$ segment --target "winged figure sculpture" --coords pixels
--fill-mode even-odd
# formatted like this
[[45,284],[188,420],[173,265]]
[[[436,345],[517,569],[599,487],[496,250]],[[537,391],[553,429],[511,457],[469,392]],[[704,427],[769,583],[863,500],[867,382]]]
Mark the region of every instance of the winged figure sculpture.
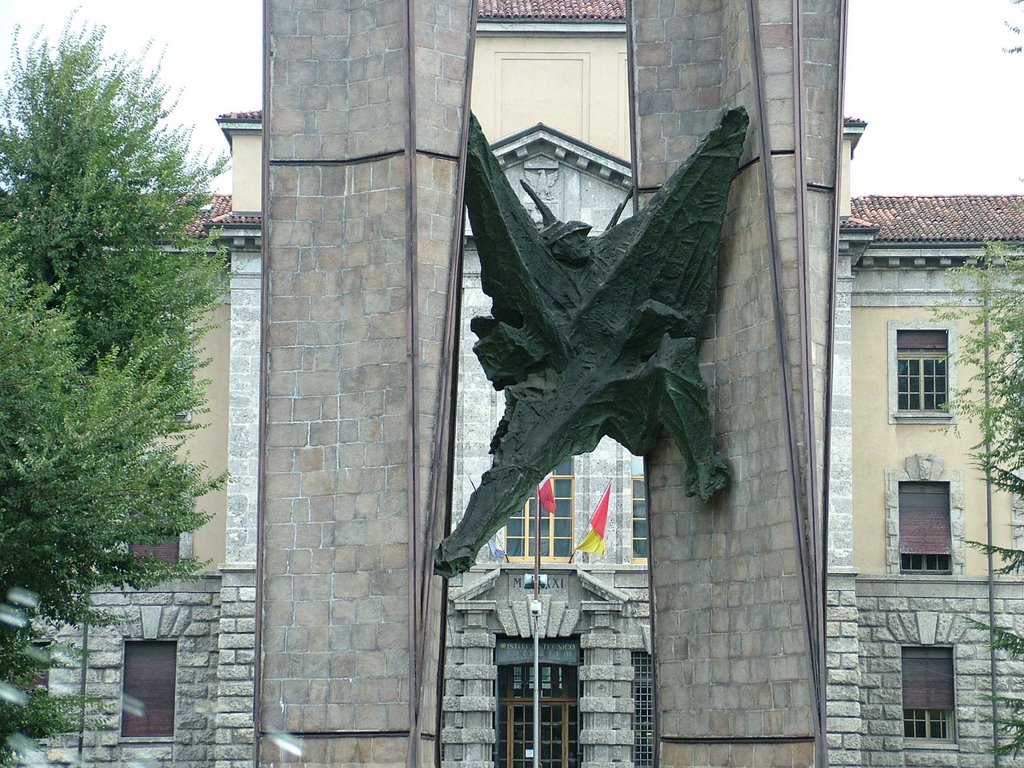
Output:
[[744,109],[727,110],[694,153],[635,216],[612,225],[597,238],[588,237],[591,226],[579,221],[560,222],[532,189],[523,185],[544,218],[540,230],[509,184],[474,117],[470,127],[465,199],[480,259],[483,292],[492,299],[491,315],[473,319],[470,325],[478,340],[473,348],[490,382],[505,393],[505,411],[491,442],[492,465],[471,497],[461,521],[435,552],[435,572],[446,577],[467,571],[488,539],[524,504],[547,473],[570,456],[593,450],[604,435],[612,437],[637,456],[650,452],[664,427],[686,461],[686,493],[708,500],[730,482],[727,463],[714,449],[706,388],[698,369],[698,338],[713,289],[713,275],[731,183],[735,175],[749,120]]

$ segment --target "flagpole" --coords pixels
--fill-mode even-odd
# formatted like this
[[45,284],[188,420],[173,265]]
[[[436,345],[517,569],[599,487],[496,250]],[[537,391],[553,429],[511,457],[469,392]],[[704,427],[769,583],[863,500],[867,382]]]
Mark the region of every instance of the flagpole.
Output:
[[533,670],[534,685],[533,696],[533,768],[540,768],[540,672],[539,649],[539,629],[541,608],[540,595],[540,533],[541,511],[539,487],[535,487],[534,554],[533,604],[531,608],[531,614],[533,621],[533,643],[534,647]]

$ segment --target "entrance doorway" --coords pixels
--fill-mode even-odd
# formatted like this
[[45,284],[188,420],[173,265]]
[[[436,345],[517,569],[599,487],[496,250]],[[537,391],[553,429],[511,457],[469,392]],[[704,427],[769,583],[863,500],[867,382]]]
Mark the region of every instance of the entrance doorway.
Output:
[[[541,768],[578,768],[579,736],[578,680],[577,666],[541,663],[540,668],[541,687],[540,736]],[[519,663],[510,665],[499,666],[496,759],[497,768],[533,768],[533,663]]]

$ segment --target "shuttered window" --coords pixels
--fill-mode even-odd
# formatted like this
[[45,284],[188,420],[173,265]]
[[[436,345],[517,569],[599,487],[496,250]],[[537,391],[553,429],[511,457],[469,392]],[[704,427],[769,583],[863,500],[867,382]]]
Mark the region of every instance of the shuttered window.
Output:
[[944,354],[947,347],[947,332],[943,330],[898,330],[897,335],[897,349],[903,351],[928,349],[933,350],[941,350]]
[[140,556],[151,555],[157,559],[172,563],[179,563],[179,539],[175,538],[158,545],[148,545],[133,544],[129,546],[130,551]]
[[124,654],[122,718],[121,736],[173,736],[174,730],[176,643],[172,641],[130,641],[125,643]]
[[948,399],[948,339],[946,330],[897,330],[897,387],[898,407],[899,411],[933,411],[942,410]]
[[953,738],[952,715],[954,707],[954,681],[952,648],[916,647],[904,647],[902,651],[902,687],[904,718],[904,735],[910,738],[949,739]]
[[949,503],[949,484],[942,482],[905,482],[899,484],[899,535],[901,570],[908,572],[917,571],[947,573],[951,571],[951,533]]

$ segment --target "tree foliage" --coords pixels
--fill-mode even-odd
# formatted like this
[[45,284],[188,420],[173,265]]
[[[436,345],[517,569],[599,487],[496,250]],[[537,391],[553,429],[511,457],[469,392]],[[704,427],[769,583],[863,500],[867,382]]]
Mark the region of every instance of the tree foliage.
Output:
[[[957,270],[955,285],[958,295],[978,305],[945,313],[946,317],[967,322],[968,331],[959,335],[958,364],[974,371],[971,377],[955,394],[951,402],[952,411],[975,424],[980,432],[980,439],[971,449],[972,457],[994,487],[1016,495],[1024,494],[1024,262],[1017,256],[1010,255],[1003,246],[991,243],[979,265]],[[994,752],[1003,755],[1015,755],[1024,749],[1024,697],[998,694],[995,699],[1001,713],[995,721],[1004,737]],[[990,646],[1016,658],[1024,658],[1024,636],[1008,628],[977,623],[977,627],[990,633]],[[994,572],[1006,575],[1019,575],[1024,569],[1024,551],[970,541],[974,547],[1003,562]]]
[[[1008,29],[1019,38],[1024,23],[1021,19],[1021,14],[1024,13],[1024,0],[1010,0],[1011,4],[1016,7],[1017,15],[1013,20],[1009,20],[1005,22]],[[1021,53],[1024,48],[1018,41],[1017,43],[1005,49],[1006,52],[1016,54]]]
[[188,457],[185,442],[194,425],[180,416],[205,409],[199,346],[208,315],[222,292],[223,257],[186,231],[199,217],[218,167],[191,159],[187,132],[167,127],[166,89],[136,62],[104,54],[102,29],[66,29],[54,46],[37,37],[15,61],[0,106],[0,600],[0,742],[0,764],[9,754],[12,733],[42,738],[79,725],[80,702],[33,690],[33,679],[57,660],[33,647],[56,626],[113,621],[90,607],[90,592],[103,588],[143,588],[196,572],[195,560],[172,564],[130,553],[129,544],[157,545],[203,524],[195,500],[221,483]]
[[1014,494],[1024,494],[1024,353],[1024,263],[1018,257],[1009,257],[1002,246],[992,243],[978,265],[957,270],[956,289],[959,295],[971,297],[978,306],[944,313],[947,318],[965,320],[969,330],[958,337],[958,366],[974,371],[969,380],[961,384],[950,403],[953,411],[976,425],[980,432],[980,439],[971,449],[972,456],[981,470],[988,474],[996,487]]

